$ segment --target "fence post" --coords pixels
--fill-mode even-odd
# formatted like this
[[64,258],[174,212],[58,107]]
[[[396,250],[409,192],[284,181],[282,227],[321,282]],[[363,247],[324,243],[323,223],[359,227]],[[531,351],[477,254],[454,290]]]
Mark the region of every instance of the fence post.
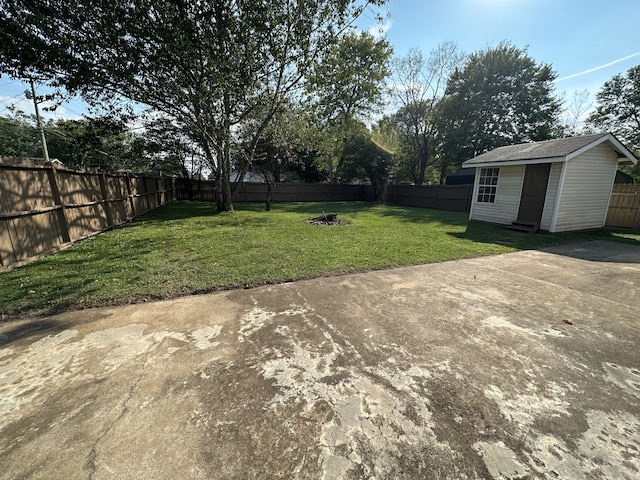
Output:
[[155,177],[154,180],[156,191],[157,200],[158,204],[157,203],[158,207],[164,205],[163,201],[162,200],[162,193],[161,189],[159,185],[159,177]]
[[151,211],[152,207],[150,197],[149,179],[150,178],[145,175],[141,178],[143,178],[143,182],[145,194],[144,197],[146,201],[146,210],[144,213]]
[[46,170],[52,193],[54,204],[58,206],[57,213],[63,241],[68,244],[71,240],[66,215],[64,202],[62,200],[56,177],[55,168],[53,164],[50,164]]
[[107,221],[107,226],[113,226],[114,222],[111,207],[111,205],[106,186],[106,175],[103,171],[98,173],[99,182],[102,198],[102,203],[105,214]]
[[130,219],[134,219],[137,215],[136,206],[136,202],[133,195],[132,190],[131,180],[131,176],[128,172],[125,177],[126,181],[127,192],[131,209],[131,215]]

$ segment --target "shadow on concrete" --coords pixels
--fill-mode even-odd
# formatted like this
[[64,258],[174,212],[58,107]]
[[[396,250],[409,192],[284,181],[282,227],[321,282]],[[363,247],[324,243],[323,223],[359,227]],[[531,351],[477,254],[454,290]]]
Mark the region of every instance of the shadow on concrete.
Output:
[[7,330],[0,333],[0,348],[21,340],[29,338],[40,334],[54,335],[68,328],[68,324],[65,322],[59,322],[47,319],[44,320],[24,322]]
[[545,252],[574,258],[588,261],[637,264],[640,265],[640,242],[636,242],[636,244],[622,243],[618,241],[612,241],[601,240],[546,248],[540,250]]
[[623,237],[624,233],[636,233],[637,231],[621,229],[605,229],[587,232],[565,233],[552,234],[541,232],[534,234],[524,233],[510,230],[500,226],[475,222],[470,222],[464,232],[449,232],[448,234],[454,237],[482,243],[502,245],[520,250],[538,250],[590,261],[622,263],[640,263],[640,241],[633,238]]

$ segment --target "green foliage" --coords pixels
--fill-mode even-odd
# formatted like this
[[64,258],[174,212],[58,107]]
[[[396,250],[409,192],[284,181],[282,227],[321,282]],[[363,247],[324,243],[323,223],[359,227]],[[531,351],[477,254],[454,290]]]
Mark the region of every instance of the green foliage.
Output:
[[267,186],[266,203],[266,210],[270,210],[273,184],[279,182],[283,176],[289,181],[293,180],[315,182],[327,179],[318,168],[319,164],[319,152],[324,150],[323,142],[326,137],[312,121],[308,110],[299,105],[292,102],[285,102],[281,109],[274,113],[273,117],[256,143],[251,143],[251,134],[256,127],[255,122],[247,122],[239,136],[247,139],[243,146],[245,150],[237,155],[234,166],[240,177],[247,171],[251,171],[260,175]]
[[343,175],[344,180],[367,179],[373,187],[376,199],[379,203],[384,204],[386,200],[386,189],[393,162],[391,152],[385,148],[384,144],[376,142],[377,138],[383,137],[382,131],[374,136],[369,131],[364,124],[353,130],[344,147],[345,167]]
[[348,33],[323,57],[317,61],[307,79],[308,92],[315,103],[315,111],[326,122],[332,124],[339,123],[341,117],[360,118],[376,109],[380,105],[386,78],[390,75],[389,64],[393,49],[386,39],[375,39],[370,33],[362,32],[358,33]]
[[34,116],[25,114],[26,113],[9,106],[9,115],[0,117],[0,156],[17,157],[42,157],[42,152],[39,135],[35,125],[35,120]]
[[[589,123],[599,130],[614,133],[630,150],[635,151],[636,156],[640,155],[640,65],[630,68],[625,75],[616,75],[610,80],[606,82],[598,93],[596,98],[597,102],[596,109],[589,118]],[[624,167],[625,171],[633,176],[636,182],[640,182],[640,162],[633,167]]]
[[596,108],[589,120],[594,126],[604,131],[612,132],[630,148],[636,150],[640,150],[640,64],[628,70],[626,75],[616,75],[610,80],[606,82],[596,96],[597,103]]
[[158,118],[146,124],[144,135],[136,136],[136,142],[132,147],[140,151],[139,156],[141,162],[135,170],[144,168],[149,171],[170,175],[174,175],[189,179],[196,179],[202,176],[205,165],[205,161],[198,147],[169,120],[165,118]]
[[128,168],[134,154],[129,150],[133,142],[134,136],[126,132],[127,128],[125,124],[107,117],[87,119],[69,120],[60,119],[56,121],[50,120],[45,126],[45,130],[50,158],[57,158],[68,167],[94,167],[109,171],[114,171],[121,168]]
[[549,139],[553,134],[560,108],[560,102],[554,97],[552,81],[557,77],[549,64],[537,64],[527,53],[526,49],[519,49],[507,42],[503,42],[496,46],[474,53],[469,56],[463,68],[455,70],[449,79],[438,123],[440,132],[443,138],[442,154],[448,157],[448,163],[456,165],[477,155],[501,146]]
[[[44,127],[50,158],[59,160],[68,167],[96,167],[109,171],[114,171],[121,168],[136,168],[144,156],[141,137],[127,131],[126,124],[106,117],[101,118],[85,118],[78,120],[49,120]],[[16,157],[42,157],[42,150],[40,136],[35,124],[35,117],[15,109],[10,109],[11,115],[0,118],[0,155]],[[141,171],[149,171],[145,166]]]
[[347,27],[369,4],[380,5],[385,0],[322,0],[314,1],[250,0],[188,1],[142,0],[135,2],[116,2],[104,0],[12,0],[4,2],[0,14],[0,26],[3,40],[0,44],[0,69],[15,77],[35,77],[83,96],[98,105],[114,105],[122,99],[140,103],[160,112],[174,123],[177,130],[197,145],[215,176],[217,205],[220,210],[233,210],[230,177],[233,154],[241,150],[242,141],[233,134],[248,117],[257,122],[251,142],[255,145],[280,104],[299,87],[305,72],[332,46]]
[[307,76],[307,94],[318,124],[325,133],[322,150],[328,174],[334,184],[342,178],[342,171],[345,167],[344,149],[353,129],[358,130],[358,124],[381,105],[386,78],[390,75],[389,67],[392,51],[390,44],[384,39],[376,39],[366,32],[358,33],[348,33],[323,57],[318,60]]

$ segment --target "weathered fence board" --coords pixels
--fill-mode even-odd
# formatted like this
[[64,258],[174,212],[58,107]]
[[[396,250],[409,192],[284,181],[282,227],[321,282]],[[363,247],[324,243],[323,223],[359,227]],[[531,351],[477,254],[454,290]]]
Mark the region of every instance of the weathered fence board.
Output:
[[0,270],[20,265],[69,245],[76,241],[87,237],[124,222],[175,199],[174,178],[165,178],[110,174],[94,171],[76,171],[30,159],[15,159],[1,158],[0,163]]
[[616,184],[613,189],[610,201],[606,222],[607,226],[623,227],[640,229],[640,185]]

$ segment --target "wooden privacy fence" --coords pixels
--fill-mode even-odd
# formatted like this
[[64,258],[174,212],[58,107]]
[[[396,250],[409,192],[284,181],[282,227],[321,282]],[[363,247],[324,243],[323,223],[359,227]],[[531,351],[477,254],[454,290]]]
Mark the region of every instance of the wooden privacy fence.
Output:
[[426,208],[455,211],[470,211],[473,191],[473,185],[432,185],[424,186],[402,185],[392,185],[388,187],[387,196],[388,201],[396,204]]
[[640,185],[618,184],[614,184],[605,225],[609,226],[635,228],[636,229],[640,228]]
[[26,263],[40,256],[70,245],[74,242],[123,223],[175,199],[174,178],[169,178],[112,174],[96,171],[77,171],[31,159],[11,159],[1,158],[0,163],[0,270]]
[[[388,185],[386,202],[402,205],[458,211],[469,211],[472,197],[472,185],[445,186],[441,185],[425,186],[399,185]],[[373,186],[367,185],[317,184],[289,183],[280,183],[273,186],[273,202],[313,202],[352,201],[375,201]],[[189,181],[185,179],[176,179],[176,186],[177,198],[186,200],[191,198],[190,193],[195,200],[215,201],[213,181]],[[253,183],[243,183],[239,185],[233,202],[261,202],[265,201],[267,190],[266,184]]]

